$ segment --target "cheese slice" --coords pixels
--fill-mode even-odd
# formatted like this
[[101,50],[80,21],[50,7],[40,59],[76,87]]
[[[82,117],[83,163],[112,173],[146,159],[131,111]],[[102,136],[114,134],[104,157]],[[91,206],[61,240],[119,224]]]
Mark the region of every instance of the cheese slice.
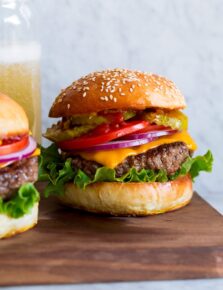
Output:
[[15,161],[9,161],[11,162],[4,163],[0,163],[0,169],[5,167],[13,163]]
[[143,153],[144,153],[149,150],[157,147],[164,144],[168,144],[176,142],[184,142],[190,150],[194,151],[198,148],[195,142],[189,134],[188,132],[184,131],[169,136],[161,137],[158,139],[149,143],[135,147],[119,149],[90,152],[82,152],[78,154],[86,160],[90,160],[95,161],[109,168],[114,168],[125,159],[129,156],[137,155]]
[[[32,155],[31,155],[27,158],[36,157],[34,156],[39,156],[41,152],[39,148],[36,148],[34,152],[33,151]],[[0,169],[5,167],[13,163],[14,162],[16,161],[9,161],[11,162],[1,163],[0,164]]]
[[33,155],[29,156],[29,158],[32,157],[39,156],[41,152],[42,151],[38,148],[36,148],[36,150],[31,154]]

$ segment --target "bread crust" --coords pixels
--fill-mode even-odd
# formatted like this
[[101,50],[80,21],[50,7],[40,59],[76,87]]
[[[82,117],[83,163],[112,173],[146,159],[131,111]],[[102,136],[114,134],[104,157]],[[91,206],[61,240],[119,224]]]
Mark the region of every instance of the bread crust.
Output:
[[7,216],[3,214],[0,214],[0,239],[4,238],[8,238],[20,233],[24,232],[30,229],[36,225],[38,220],[38,212],[39,202],[35,203],[33,207],[29,213],[20,218],[12,218]]
[[123,69],[114,69],[99,72],[95,72],[81,78],[65,89],[60,94],[56,99],[51,108],[49,113],[49,117],[66,117],[78,114],[85,114],[93,112],[97,112],[108,109],[128,109],[143,110],[147,108],[181,109],[186,108],[185,100],[183,96],[172,81],[158,75]]
[[157,182],[145,183],[133,183],[105,182],[97,183],[87,186],[84,190],[71,183],[66,184],[64,195],[59,196],[60,201],[65,204],[72,207],[100,214],[107,214],[117,216],[142,216],[159,214],[178,209],[188,204],[192,197],[193,193],[191,176],[187,175],[188,176],[181,177],[173,181],[162,183]]
[[0,94],[0,140],[6,138],[13,136],[25,134],[29,132],[29,126],[28,119],[22,107],[12,99],[5,95],[1,93]]

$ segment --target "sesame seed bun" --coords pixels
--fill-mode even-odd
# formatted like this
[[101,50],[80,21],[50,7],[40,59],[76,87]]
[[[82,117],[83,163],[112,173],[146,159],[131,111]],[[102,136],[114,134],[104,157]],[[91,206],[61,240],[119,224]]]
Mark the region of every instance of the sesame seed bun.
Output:
[[38,214],[38,209],[39,203],[37,202],[33,207],[29,213],[25,215],[20,218],[11,218],[4,214],[0,214],[0,239],[3,238],[8,238],[20,233],[24,232],[35,226],[37,224]]
[[5,95],[1,93],[0,94],[0,140],[9,137],[19,135],[21,135],[29,132],[29,126],[28,119],[22,107],[12,99]]
[[66,117],[78,114],[85,114],[93,112],[97,112],[108,109],[128,109],[143,110],[149,108],[178,109],[182,109],[186,106],[184,97],[172,81],[158,75],[123,69],[115,69],[92,73],[76,81],[70,86],[61,92],[50,109],[49,117]]
[[139,183],[103,182],[90,185],[85,189],[77,188],[74,183],[66,183],[64,195],[59,196],[59,199],[65,204],[72,207],[85,210],[91,212],[103,214],[108,214],[118,216],[143,216],[163,213],[181,208],[189,203],[193,194],[191,177],[189,175],[181,177],[173,181],[162,183],[157,182]]

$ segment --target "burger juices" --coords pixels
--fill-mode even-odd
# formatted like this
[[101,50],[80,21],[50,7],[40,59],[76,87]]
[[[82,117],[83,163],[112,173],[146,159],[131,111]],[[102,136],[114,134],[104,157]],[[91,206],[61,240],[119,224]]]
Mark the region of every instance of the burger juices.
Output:
[[185,108],[185,100],[181,93],[172,82],[163,77],[152,74],[122,69],[115,69],[92,73],[76,81],[57,97],[49,113],[49,117],[61,118],[57,123],[47,130],[44,136],[54,142],[49,148],[43,150],[41,160],[40,179],[49,181],[45,191],[46,196],[53,194],[58,195],[61,201],[70,206],[93,212],[117,215],[145,215],[161,213],[179,208],[189,203],[193,195],[192,180],[202,171],[211,171],[213,159],[210,150],[203,156],[192,157],[197,145],[188,132],[188,117],[180,111]]
[[32,227],[37,223],[38,213],[39,194],[32,183],[36,181],[38,176],[38,156],[40,151],[37,147],[36,141],[30,136],[29,131],[28,119],[24,111],[15,101],[0,93],[0,238],[8,237],[26,230]]

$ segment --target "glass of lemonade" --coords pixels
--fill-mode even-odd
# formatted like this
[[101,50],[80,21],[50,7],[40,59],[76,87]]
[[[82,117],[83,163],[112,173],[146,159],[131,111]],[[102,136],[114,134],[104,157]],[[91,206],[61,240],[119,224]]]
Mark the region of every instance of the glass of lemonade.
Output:
[[33,31],[31,23],[31,15],[28,0],[0,0],[1,7],[0,8],[0,22],[2,25],[0,31],[0,92],[6,94],[16,100],[25,110],[29,119],[30,128],[34,136],[40,144],[41,142],[41,105],[40,82],[40,61],[41,49],[39,43],[33,40]]

